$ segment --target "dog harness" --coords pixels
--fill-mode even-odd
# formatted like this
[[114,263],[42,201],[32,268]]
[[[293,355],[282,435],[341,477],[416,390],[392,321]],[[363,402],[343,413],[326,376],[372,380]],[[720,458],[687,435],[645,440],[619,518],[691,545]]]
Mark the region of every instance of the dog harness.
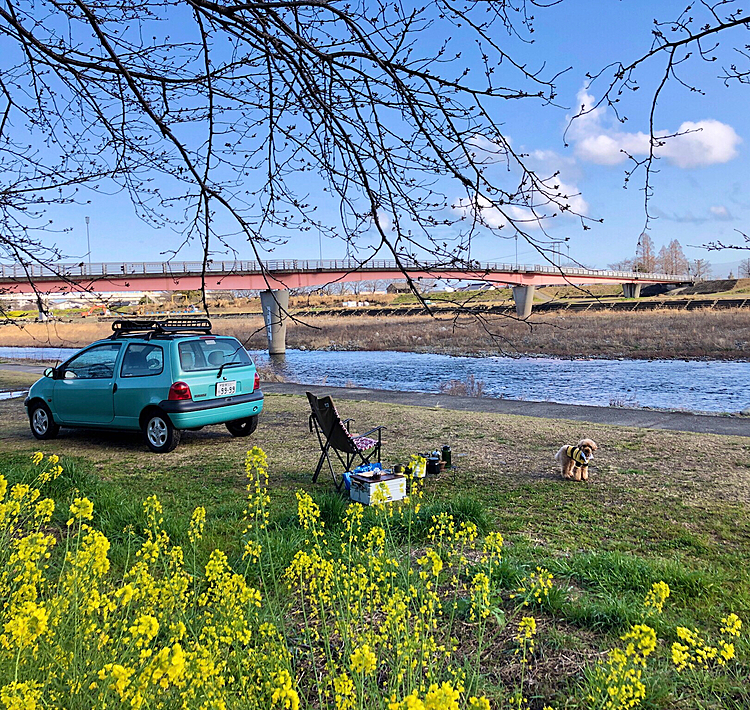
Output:
[[577,446],[566,446],[566,452],[567,456],[572,459],[578,464],[582,466],[587,466],[589,460],[584,452]]

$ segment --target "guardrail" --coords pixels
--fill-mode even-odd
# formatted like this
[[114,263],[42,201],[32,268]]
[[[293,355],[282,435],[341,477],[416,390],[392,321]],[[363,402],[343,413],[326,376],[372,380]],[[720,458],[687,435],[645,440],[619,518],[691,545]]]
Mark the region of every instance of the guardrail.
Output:
[[[391,271],[398,274],[405,270],[426,271],[437,276],[442,272],[462,272],[474,278],[485,274],[489,278],[495,273],[508,273],[561,274],[569,276],[593,276],[667,282],[689,282],[695,280],[689,275],[683,275],[586,269],[582,268],[541,265],[472,262],[470,266],[440,262],[422,262],[403,260],[400,267],[395,260],[371,260],[364,264],[354,260],[272,260],[264,262],[264,268],[256,261],[210,261],[206,264],[205,273],[213,275],[272,273],[325,272],[376,272]],[[18,264],[0,265],[0,279],[8,281],[43,279],[79,280],[112,277],[116,278],[163,275],[174,277],[201,274],[203,270],[203,263],[199,261],[162,262],[85,263],[59,264],[53,267],[36,264],[22,265]]]

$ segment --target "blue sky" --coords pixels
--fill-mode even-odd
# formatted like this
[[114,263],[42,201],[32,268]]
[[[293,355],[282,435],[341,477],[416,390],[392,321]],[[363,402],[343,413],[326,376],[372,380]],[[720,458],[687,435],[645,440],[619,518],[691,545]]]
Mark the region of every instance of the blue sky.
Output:
[[[642,89],[623,98],[622,108],[628,123],[618,125],[611,112],[602,109],[574,123],[568,133],[568,147],[562,136],[577,105],[600,99],[605,80],[588,87],[585,75],[617,60],[629,60],[648,50],[655,11],[661,20],[677,16],[684,4],[665,0],[656,3],[639,0],[582,0],[536,10],[534,44],[515,45],[514,56],[522,56],[532,67],[546,63],[550,73],[571,66],[557,81],[559,107],[536,105],[532,102],[505,102],[498,106],[498,120],[502,121],[514,147],[529,154],[532,164],[545,174],[560,170],[560,179],[568,190],[582,193],[575,201],[590,216],[605,221],[584,232],[579,220],[561,216],[547,228],[553,238],[570,237],[570,255],[585,265],[597,268],[633,255],[644,221],[642,172],[634,176],[627,191],[622,187],[626,162],[621,160],[620,147],[642,154],[651,92],[663,69],[664,59],[655,59],[638,73]],[[708,258],[714,262],[728,262],[746,255],[725,252],[709,254],[696,247],[710,240],[740,241],[735,229],[744,230],[750,208],[750,182],[746,171],[750,129],[745,89],[735,86],[725,87],[716,77],[733,56],[728,45],[714,64],[693,60],[686,65],[684,75],[706,92],[704,96],[671,82],[658,106],[656,126],[667,133],[683,129],[695,131],[667,143],[658,164],[650,210],[657,216],[648,229],[657,247],[678,238],[690,258]],[[181,237],[168,229],[155,230],[138,219],[125,193],[106,195],[89,192],[90,205],[70,205],[54,211],[55,227],[71,231],[61,235],[58,243],[70,255],[83,256],[86,252],[85,216],[89,215],[93,261],[162,260],[161,252],[176,248]],[[472,245],[472,257],[483,260],[514,260],[515,240],[480,235]],[[318,258],[318,234],[307,234],[275,248],[268,258]],[[342,244],[323,240],[323,258],[336,258],[345,255]],[[319,195],[320,214],[335,219],[336,207]],[[519,261],[538,261],[532,249],[519,241]],[[189,247],[180,254],[185,259],[200,257],[197,247]],[[734,37],[742,45],[746,32],[736,30]]]

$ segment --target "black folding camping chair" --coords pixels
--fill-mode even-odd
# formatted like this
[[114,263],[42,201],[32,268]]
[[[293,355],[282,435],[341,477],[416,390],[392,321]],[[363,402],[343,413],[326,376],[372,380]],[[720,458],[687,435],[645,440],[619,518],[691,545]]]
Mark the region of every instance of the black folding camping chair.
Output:
[[[354,419],[341,420],[330,396],[318,397],[308,391],[307,395],[311,408],[309,420],[309,430],[316,432],[321,450],[321,454],[313,478],[313,482],[317,481],[323,466],[327,463],[335,485],[339,489],[343,481],[343,476],[337,478],[330,456],[332,451],[346,471],[350,471],[353,463],[360,460],[362,464],[370,463],[373,457],[377,454],[377,461],[380,462],[383,426],[377,426],[360,435],[352,435],[349,428]],[[369,437],[377,431],[377,439]]]

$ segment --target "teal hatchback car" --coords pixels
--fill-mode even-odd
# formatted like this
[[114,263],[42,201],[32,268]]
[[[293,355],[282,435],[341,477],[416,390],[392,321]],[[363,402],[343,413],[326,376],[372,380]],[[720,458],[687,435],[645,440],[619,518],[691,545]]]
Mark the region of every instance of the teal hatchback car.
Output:
[[150,449],[158,453],[170,452],[179,443],[182,430],[195,430],[207,425],[224,424],[232,436],[247,436],[256,430],[264,399],[256,368],[244,347],[236,338],[213,335],[208,319],[176,318],[158,321],[138,320],[118,320],[113,323],[113,335],[88,346],[60,365],[46,370],[43,377],[32,386],[25,402],[33,435],[40,440],[57,437],[60,427],[74,427],[141,430]]

